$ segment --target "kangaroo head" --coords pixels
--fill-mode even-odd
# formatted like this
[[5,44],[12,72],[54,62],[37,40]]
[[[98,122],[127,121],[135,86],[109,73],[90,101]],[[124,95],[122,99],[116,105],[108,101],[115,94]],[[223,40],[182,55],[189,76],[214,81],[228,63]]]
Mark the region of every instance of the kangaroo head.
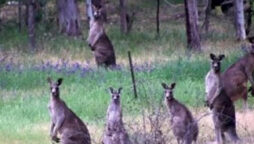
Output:
[[101,6],[97,6],[97,7],[93,5],[93,14],[95,19],[97,20],[101,18],[102,16],[102,10]]
[[52,95],[52,96],[57,97],[59,96],[60,92],[59,91],[59,87],[61,84],[63,80],[64,79],[60,78],[55,82],[52,82],[51,78],[49,78],[47,79],[49,84],[50,84],[50,91]]
[[116,92],[111,86],[109,89],[112,99],[113,102],[118,103],[120,102],[120,99],[122,87],[120,87]]
[[169,87],[167,84],[163,83],[161,84],[164,89],[164,95],[166,100],[172,100],[174,97],[173,93],[173,89],[175,88],[176,83],[169,84],[171,85]]
[[225,55],[224,54],[220,55],[217,57],[215,54],[211,53],[210,56],[211,61],[212,59],[211,63],[211,67],[216,73],[219,72],[220,72],[221,66],[221,60],[224,59]]

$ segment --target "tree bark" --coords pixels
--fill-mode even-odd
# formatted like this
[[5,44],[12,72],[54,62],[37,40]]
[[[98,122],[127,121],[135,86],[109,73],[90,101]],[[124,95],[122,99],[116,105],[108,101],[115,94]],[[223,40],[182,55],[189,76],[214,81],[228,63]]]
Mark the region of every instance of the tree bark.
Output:
[[126,20],[127,15],[126,11],[125,0],[120,0],[119,3],[120,3],[119,8],[120,6],[120,28],[122,33],[127,34],[128,32],[127,18]]
[[29,43],[29,47],[31,51],[35,51],[35,46],[36,48],[35,43],[35,2],[32,0],[30,0],[29,4],[28,5],[28,27]]
[[57,0],[58,14],[58,19],[59,29],[61,33],[66,34],[70,36],[77,36],[81,35],[80,21],[80,17],[78,8],[76,2],[76,0]]
[[92,4],[92,0],[86,0],[86,11],[88,23],[91,22],[89,21],[94,19],[93,12]]
[[21,31],[22,25],[22,15],[21,17],[22,13],[22,4],[21,0],[19,0],[18,3],[18,23],[19,33]]
[[160,10],[160,0],[157,0],[157,6],[156,19],[156,25],[157,35],[159,35],[160,31],[160,22],[159,18]]
[[201,50],[200,38],[198,30],[198,16],[197,5],[196,0],[185,0],[185,7],[186,21],[186,25],[187,43],[187,48],[199,51]]
[[205,20],[203,26],[205,30],[205,32],[208,32],[209,30],[210,19],[211,5],[211,1],[213,0],[207,0],[207,5],[205,13]]
[[247,18],[246,23],[246,35],[250,35],[249,34],[251,28],[252,22],[253,8],[253,1],[251,0],[249,2],[249,6],[246,12],[246,20]]
[[28,26],[28,22],[29,12],[29,4],[27,3],[25,3],[25,25]]
[[235,22],[236,34],[237,40],[245,40],[246,38],[245,25],[244,27],[245,23],[244,25],[245,21],[244,16],[244,9],[243,0],[234,0],[234,8],[235,18]]

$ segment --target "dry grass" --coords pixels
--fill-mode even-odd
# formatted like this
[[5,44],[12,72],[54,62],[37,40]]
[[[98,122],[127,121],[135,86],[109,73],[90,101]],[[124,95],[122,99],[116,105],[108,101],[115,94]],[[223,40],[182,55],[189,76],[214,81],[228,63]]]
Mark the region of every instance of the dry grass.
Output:
[[[130,137],[134,143],[132,144],[142,144],[145,142],[150,144],[154,135],[154,127],[153,127],[155,123],[151,123],[151,119],[155,121],[156,115],[151,114],[151,111],[146,110],[137,115],[130,115],[124,114],[124,119],[125,127],[128,132]],[[50,142],[49,133],[50,122],[46,123],[42,123],[25,126],[21,129],[20,129],[15,133],[19,133],[19,136],[14,137],[10,134],[6,134],[0,135],[1,144],[42,144]],[[215,137],[212,118],[209,110],[205,108],[192,108],[191,110],[195,118],[199,120],[199,135],[197,144],[206,144],[213,143],[214,137]],[[254,144],[254,125],[251,124],[254,120],[254,110],[252,109],[245,112],[236,112],[237,132],[240,138],[242,144]],[[165,140],[165,144],[177,144],[175,137],[173,135],[170,124],[169,116],[166,110],[162,109],[159,118],[159,127],[163,134],[162,136]],[[86,123],[90,132],[93,144],[97,144],[101,143],[104,128],[104,124],[103,120],[98,122]]]
[[[133,139],[137,138],[141,141],[142,138],[147,138],[147,139],[152,137],[153,129],[150,122],[148,117],[151,116],[148,112],[144,112],[146,113],[138,116],[132,117],[134,116],[128,116],[124,117],[125,126],[128,131],[131,138]],[[209,111],[205,108],[194,108],[196,109],[192,109],[192,111],[194,115],[198,120],[199,118],[199,133],[198,140],[197,144],[202,144],[213,143],[215,136],[213,123],[211,115]],[[237,128],[237,132],[241,140],[241,142],[239,143],[246,144],[253,144],[254,142],[254,125],[251,124],[254,120],[254,110],[249,110],[245,112],[237,112],[236,114]],[[159,118],[161,121],[161,130],[166,141],[166,144],[177,144],[175,137],[174,137],[171,129],[169,117],[166,111],[162,112],[164,118]],[[92,125],[88,125],[94,143],[100,143],[102,136],[103,132],[103,128],[100,126]],[[134,144],[136,143],[135,141]]]

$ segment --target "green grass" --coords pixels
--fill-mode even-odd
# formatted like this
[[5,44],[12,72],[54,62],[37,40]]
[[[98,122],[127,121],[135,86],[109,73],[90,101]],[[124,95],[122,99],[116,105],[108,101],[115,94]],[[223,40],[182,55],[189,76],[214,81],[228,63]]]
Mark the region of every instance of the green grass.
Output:
[[[98,122],[100,124],[104,122],[107,107],[110,100],[108,89],[111,86],[115,88],[123,87],[122,98],[123,109],[125,116],[139,115],[142,109],[149,108],[150,103],[157,103],[163,100],[163,90],[161,86],[161,82],[171,83],[176,82],[175,96],[177,99],[190,107],[203,107],[204,93],[204,78],[209,69],[209,60],[207,56],[194,55],[189,58],[179,56],[174,60],[159,64],[151,64],[156,68],[151,71],[136,72],[136,76],[138,93],[138,99],[133,98],[132,86],[130,74],[128,68],[124,68],[120,71],[115,71],[99,69],[88,73],[82,78],[79,73],[69,75],[52,71],[45,72],[32,70],[30,67],[25,67],[22,72],[7,72],[3,70],[0,73],[1,82],[0,105],[0,130],[1,140],[11,143],[18,141],[17,143],[34,143],[34,141],[41,141],[41,143],[47,143],[48,139],[49,116],[47,109],[47,105],[50,96],[48,83],[45,79],[49,76],[54,78],[63,77],[64,81],[60,89],[61,93],[61,97],[73,111],[77,113],[83,120],[91,125]],[[240,56],[239,51],[235,51],[223,61],[223,70],[236,60]]]

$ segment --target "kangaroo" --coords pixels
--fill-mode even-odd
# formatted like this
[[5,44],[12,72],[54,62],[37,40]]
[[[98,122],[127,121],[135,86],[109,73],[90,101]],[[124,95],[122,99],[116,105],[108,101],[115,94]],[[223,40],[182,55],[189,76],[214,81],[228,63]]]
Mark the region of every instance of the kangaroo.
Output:
[[93,16],[94,14],[94,19],[92,20],[90,20],[90,28],[88,38],[87,40],[88,44],[93,52],[94,52],[95,59],[98,66],[102,66],[109,67],[109,66],[113,67],[116,65],[116,61],[114,49],[112,44],[110,40],[106,34],[104,30],[103,21],[102,10],[101,8],[97,8],[94,6],[93,5],[94,11]]
[[219,80],[221,76],[220,75],[220,70],[221,60],[224,59],[225,55],[219,55],[218,58],[213,54],[210,54],[211,62],[211,68],[209,72],[207,74],[205,78],[205,85],[206,97],[205,99],[206,105],[210,107],[212,102],[214,101],[214,97],[215,99],[220,93],[222,85],[220,81]]
[[221,60],[226,56],[220,54],[217,58],[214,54],[210,54],[210,57],[212,61],[211,64],[211,69],[206,78],[206,89],[208,90],[207,97],[207,102],[212,111],[213,122],[215,127],[216,142],[219,144],[223,144],[225,140],[224,132],[225,133],[227,133],[233,142],[238,142],[239,138],[236,132],[236,131],[235,108],[232,101],[226,92],[221,81],[221,76],[220,72],[221,68],[220,64]]
[[190,144],[194,141],[196,143],[198,135],[199,132],[197,123],[194,119],[191,113],[186,106],[185,106],[179,102],[174,98],[173,90],[175,87],[175,83],[172,83],[169,87],[167,84],[163,83],[162,82],[162,87],[163,87],[165,91],[164,94],[166,103],[169,109],[169,112],[171,116],[171,123],[173,130],[173,134],[176,136],[178,144],[182,144],[182,143],[186,144]]
[[107,118],[106,129],[104,133],[103,142],[103,144],[130,144],[130,141],[125,129],[124,126],[122,119],[122,112],[120,102],[120,95],[122,88],[119,88],[118,91],[114,91],[114,90],[111,86],[109,89],[112,97],[111,102],[108,108],[107,113]]
[[254,70],[254,45],[252,45],[250,52],[248,52],[245,56],[241,58],[227,69],[222,75],[222,80],[224,87],[225,90],[227,94],[231,99],[233,101],[235,101],[241,98],[243,101],[243,106],[246,110],[248,108],[247,99],[248,95],[247,84],[248,80],[250,81],[251,85],[251,94],[254,95],[254,82],[252,74]]
[[[48,107],[51,119],[50,136],[53,141],[58,142],[56,143],[61,142],[61,144],[91,144],[91,141],[89,132],[86,126],[82,121],[72,110],[68,108],[64,101],[60,99],[60,92],[59,87],[61,84],[63,79],[61,78],[58,79],[57,82],[52,82],[51,78],[48,78],[48,82],[50,85],[50,89],[51,95]],[[57,138],[57,134],[60,134],[61,138]]]

